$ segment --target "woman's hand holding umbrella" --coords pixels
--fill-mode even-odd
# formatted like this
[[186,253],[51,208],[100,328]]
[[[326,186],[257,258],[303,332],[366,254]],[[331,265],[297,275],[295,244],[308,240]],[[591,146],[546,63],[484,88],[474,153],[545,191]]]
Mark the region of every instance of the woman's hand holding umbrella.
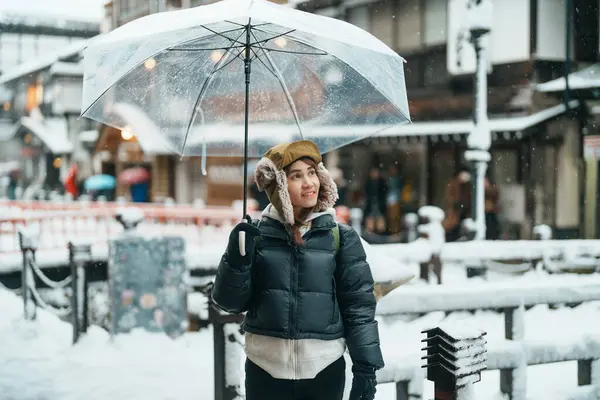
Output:
[[254,257],[256,245],[256,238],[260,236],[260,230],[251,224],[251,218],[246,215],[246,220],[241,222],[232,230],[227,251],[227,257],[230,265],[235,267],[250,266]]

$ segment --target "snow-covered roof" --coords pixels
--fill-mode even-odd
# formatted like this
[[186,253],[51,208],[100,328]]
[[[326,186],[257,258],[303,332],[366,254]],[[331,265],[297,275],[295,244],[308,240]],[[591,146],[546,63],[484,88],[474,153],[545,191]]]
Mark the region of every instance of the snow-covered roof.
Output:
[[[467,134],[473,130],[473,120],[454,120],[452,121],[418,122],[396,126],[387,129],[376,135],[380,137],[395,136],[422,136],[433,135],[456,134]],[[564,104],[560,104],[530,115],[515,117],[493,118],[489,120],[489,127],[492,132],[515,132],[522,131],[548,120],[558,116],[565,112],[566,108]],[[569,104],[569,108],[575,108],[579,104],[577,100],[572,100]]]
[[71,76],[78,77],[82,77],[84,73],[83,65],[84,64],[80,63],[55,62],[51,66],[49,70],[50,75]]
[[25,13],[3,12],[0,15],[0,23],[8,24],[21,25],[36,27],[42,27],[63,28],[68,26],[72,29],[87,29],[91,30],[98,27],[100,19],[90,17],[86,18],[64,15],[51,15],[44,13],[39,13],[35,14],[30,12]]
[[37,72],[50,67],[55,63],[80,53],[88,46],[90,42],[102,35],[100,35],[91,39],[81,40],[62,50],[57,52],[32,59],[6,71],[5,73],[0,76],[0,84],[6,83],[27,75]]
[[[165,138],[158,128],[143,110],[131,104],[117,103],[112,108],[112,112],[124,120],[126,124],[130,126],[133,133],[136,134],[136,138],[143,152],[147,154],[171,154],[170,147],[167,143]],[[138,136],[137,132],[143,132],[143,134]]]
[[67,154],[73,152],[73,145],[68,138],[67,123],[65,118],[50,118],[42,121],[29,117],[22,117],[20,121],[20,125],[28,129],[40,139],[49,149],[53,154]]
[[79,135],[79,139],[81,142],[94,143],[96,142],[99,136],[99,134],[98,130],[85,130],[87,131],[82,131]]
[[[600,88],[600,63],[589,66],[573,73],[569,74],[568,78],[569,80],[569,87],[571,90],[592,89]],[[540,92],[557,92],[565,90],[566,82],[564,76],[535,86],[536,90]]]

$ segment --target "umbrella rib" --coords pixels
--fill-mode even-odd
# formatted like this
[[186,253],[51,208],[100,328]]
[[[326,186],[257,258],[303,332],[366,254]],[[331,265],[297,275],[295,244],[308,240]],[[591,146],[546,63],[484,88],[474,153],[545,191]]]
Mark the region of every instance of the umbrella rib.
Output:
[[[206,26],[201,25],[201,27],[211,32],[211,34],[204,36],[200,39],[203,40],[209,38],[216,35],[219,36],[226,38],[226,39],[231,41],[233,40],[223,34],[225,34],[240,31],[240,28],[237,28],[226,30],[220,33],[214,31],[214,30],[204,27]],[[181,46],[194,41],[198,40],[199,38],[198,37],[194,37],[194,38],[181,42],[174,46]],[[245,31],[242,30],[242,33],[238,36],[238,40],[239,38]],[[169,48],[165,49],[169,51]]]
[[[245,28],[248,27],[248,24],[244,24],[238,23],[228,20],[224,20],[224,22],[225,22]],[[250,28],[252,28],[258,26],[270,25],[272,23],[263,23],[261,24],[251,25]]]
[[[324,52],[326,56],[328,53],[321,49],[315,46],[310,44],[303,40],[293,37],[287,37],[290,39],[305,46],[313,49],[317,51]],[[268,30],[259,29],[255,29],[255,30],[260,32],[269,34],[274,35],[275,33],[267,31]],[[276,38],[277,37],[273,37],[272,39]],[[294,32],[289,32],[288,34]]]
[[221,66],[212,73],[214,73],[218,72],[230,65],[233,62],[238,58],[239,58],[242,53],[245,50],[243,49],[239,51],[237,55],[230,60],[225,64]]
[[[248,44],[251,46],[251,47],[261,43],[265,43],[274,39],[288,35],[293,32],[297,29],[293,29],[286,32],[280,34],[276,34],[276,35],[267,39],[263,39],[259,40],[254,34],[252,35],[256,41],[256,42]],[[273,33],[260,30],[258,30],[264,33],[269,33],[273,34]],[[252,29],[249,30],[252,32]]]
[[[244,29],[241,34],[235,39],[233,39],[225,35],[205,26],[206,25],[199,25],[201,26],[205,29],[214,34],[230,41],[239,45],[247,46],[246,45],[246,43],[242,42],[239,41],[239,38],[245,33]],[[228,33],[232,31],[236,31],[240,29],[238,27],[237,29],[228,31],[223,33]]]
[[167,49],[166,51],[184,52],[189,51],[198,51],[225,50],[233,48],[241,48],[246,47],[241,45],[237,45],[235,46],[222,47],[204,48],[177,48],[175,47]]
[[[87,108],[80,113],[80,116],[82,116],[86,113],[99,102],[100,98],[106,94],[115,84],[112,84],[104,90]],[[243,29],[235,41],[227,37],[225,38],[235,43],[245,32]],[[215,32],[214,31],[203,26],[203,27],[216,35],[223,37],[225,37],[220,34]],[[133,67],[128,71],[124,75],[128,74],[140,65],[141,63]],[[233,29],[223,32],[226,33],[237,31],[241,29],[237,28]],[[184,41],[183,44],[190,42],[198,39],[196,38],[188,41]],[[207,35],[201,39],[205,39],[213,35]],[[159,52],[152,55],[155,56],[161,52]],[[179,43],[180,46],[183,43]],[[164,50],[169,50],[169,48]],[[237,42],[240,43],[242,42]]]
[[[300,123],[298,114],[295,105],[288,88],[283,79],[283,77],[279,69],[275,64],[270,55],[263,49],[262,45],[258,44],[258,46],[262,51],[273,69],[272,73],[273,73],[278,80],[281,86],[291,110],[299,132],[302,140],[304,137]],[[257,56],[258,60],[264,65],[264,62]],[[251,31],[252,36],[256,39],[255,34]],[[269,68],[266,69],[269,70]]]
[[[298,38],[290,37],[290,39],[296,42],[319,51],[325,51],[321,49]],[[393,107],[398,110],[403,117],[408,121],[410,121],[410,116],[408,115],[396,105]],[[346,62],[342,60],[337,56],[333,54],[327,54],[331,56],[337,60],[353,69],[355,69]],[[256,29],[257,31],[270,34],[275,34],[266,30],[260,29]],[[386,95],[383,96],[391,103],[394,104],[394,102]],[[383,94],[378,86],[373,85],[377,91]],[[370,80],[369,83],[373,84]]]
[[318,53],[308,52],[296,51],[277,49],[267,47],[263,47],[263,50],[268,51],[283,53],[292,54],[308,55],[325,56],[330,54],[324,51]]
[[[182,153],[183,155],[188,138],[191,128],[197,114],[197,109],[209,84],[222,63],[224,63],[226,58],[230,53],[229,48],[215,65],[212,70],[210,74],[206,77],[204,81],[200,92],[198,96],[192,109],[193,113],[188,124],[186,131],[182,148]],[[242,35],[244,32],[243,30],[238,37],[231,42],[236,42]]]

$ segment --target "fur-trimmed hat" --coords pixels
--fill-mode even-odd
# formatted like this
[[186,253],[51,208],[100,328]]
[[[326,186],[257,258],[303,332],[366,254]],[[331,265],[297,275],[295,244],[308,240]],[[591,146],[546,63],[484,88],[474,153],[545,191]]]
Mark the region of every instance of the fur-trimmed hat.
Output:
[[255,167],[254,176],[259,191],[265,191],[270,201],[287,223],[291,225],[295,223],[293,208],[288,190],[287,177],[284,168],[302,158],[307,157],[313,160],[317,166],[317,176],[320,182],[319,196],[314,212],[321,212],[333,207],[338,198],[338,192],[337,187],[328,171],[323,165],[320,151],[314,142],[305,140],[276,145],[267,151]]

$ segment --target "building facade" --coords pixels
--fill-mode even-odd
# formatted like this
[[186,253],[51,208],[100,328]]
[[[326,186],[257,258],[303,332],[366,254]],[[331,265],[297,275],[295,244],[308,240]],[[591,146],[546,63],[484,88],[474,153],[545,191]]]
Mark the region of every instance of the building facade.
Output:
[[[50,18],[38,21],[27,17],[14,18],[0,20],[0,25],[4,28],[0,37],[0,62],[3,68],[0,78],[0,87],[8,93],[2,108],[4,114],[3,133],[0,137],[3,148],[11,148],[10,154],[1,154],[3,162],[18,161],[20,165],[19,185],[24,191],[62,191],[67,168],[73,160],[79,159],[90,165],[89,149],[78,141],[79,133],[93,128],[93,122],[79,119],[83,77],[82,52],[88,37],[99,34],[99,24],[75,21],[56,21]],[[16,36],[14,46],[3,47],[3,40],[13,40]],[[35,51],[27,48],[29,42],[36,42]]]
[[[500,198],[498,207],[504,228],[503,237],[530,237],[533,225],[547,224],[554,228],[558,237],[582,237],[585,217],[582,195],[585,178],[581,154],[584,130],[590,113],[586,103],[537,92],[536,85],[562,76],[568,64],[572,69],[597,61],[599,48],[598,27],[598,2],[594,0],[572,0],[570,31],[566,29],[567,12],[563,0],[495,0],[490,45],[488,111],[492,126],[493,142],[489,177],[499,188]],[[473,107],[473,74],[475,67],[474,50],[467,37],[465,16],[468,0],[296,0],[293,5],[303,10],[345,20],[370,32],[404,57],[407,88],[413,124],[345,147],[327,156],[327,163],[344,171],[343,184],[347,206],[361,206],[364,202],[363,188],[369,169],[399,169],[405,183],[403,199],[405,211],[412,211],[425,204],[447,207],[447,184],[465,162],[464,153]],[[237,189],[216,191],[233,194],[222,199],[206,196],[213,179],[200,173],[200,161],[193,158],[183,160],[164,154],[152,155],[156,150],[148,149],[143,153],[170,169],[152,181],[162,189],[157,191],[181,202],[190,202],[199,197],[224,204],[233,199]],[[212,1],[170,0],[165,2],[137,0],[114,0],[107,4],[106,25],[112,29],[146,14],[206,4]],[[228,160],[221,166],[212,166],[219,176],[228,176],[222,172],[235,168],[238,160]]]

